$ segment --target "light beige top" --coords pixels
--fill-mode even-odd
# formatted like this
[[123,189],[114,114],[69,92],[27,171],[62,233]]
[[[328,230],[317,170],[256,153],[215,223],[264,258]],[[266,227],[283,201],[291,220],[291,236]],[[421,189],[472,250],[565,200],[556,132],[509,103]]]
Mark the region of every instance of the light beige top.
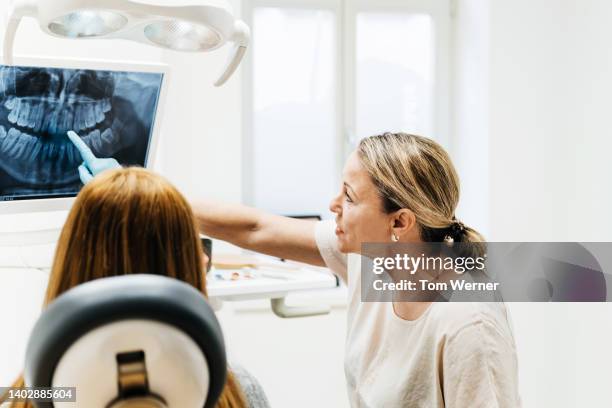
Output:
[[318,222],[315,233],[317,245],[328,267],[348,283],[349,297],[345,365],[345,372],[350,402],[353,408],[386,408],[417,407],[430,408],[443,407],[452,408],[507,407],[516,408],[521,406],[518,388],[517,361],[514,338],[506,308],[503,303],[433,303],[418,320],[408,321],[396,316],[391,302],[366,303],[360,301],[360,256],[355,254],[344,255],[338,250],[334,221]]

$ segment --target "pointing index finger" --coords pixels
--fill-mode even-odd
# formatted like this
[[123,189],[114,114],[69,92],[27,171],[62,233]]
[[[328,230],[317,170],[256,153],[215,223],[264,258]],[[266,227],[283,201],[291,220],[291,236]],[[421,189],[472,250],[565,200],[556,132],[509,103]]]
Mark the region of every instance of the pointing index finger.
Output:
[[80,153],[85,163],[89,164],[96,160],[96,157],[91,150],[79,136],[73,131],[68,131],[68,137],[75,146]]

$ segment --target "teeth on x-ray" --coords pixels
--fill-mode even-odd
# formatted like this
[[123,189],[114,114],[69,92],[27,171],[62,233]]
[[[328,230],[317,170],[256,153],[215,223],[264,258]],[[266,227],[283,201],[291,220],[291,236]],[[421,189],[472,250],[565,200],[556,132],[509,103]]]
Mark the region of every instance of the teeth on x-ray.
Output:
[[[0,126],[0,152],[5,153],[15,159],[36,161],[37,160],[53,160],[62,161],[66,158],[68,166],[77,164],[82,160],[76,148],[71,144],[58,144],[41,141],[40,138],[34,137],[20,131],[12,127],[7,134],[3,126]],[[102,156],[111,154],[113,147],[120,143],[119,134],[115,132],[111,127],[102,132],[97,128],[81,138],[92,150],[96,154]]]
[[[67,143],[58,144],[50,142],[44,142],[40,138],[29,135],[11,127],[7,133],[4,127],[0,125],[0,155],[5,163],[11,163],[15,166],[3,166],[7,172],[16,178],[23,174],[24,169],[28,166],[29,180],[50,183],[56,181],[56,173],[65,168],[76,168],[82,160],[74,145]],[[90,140],[83,140],[98,154],[102,154],[91,145]],[[104,146],[104,150],[109,150],[109,146]]]
[[0,151],[7,153],[11,153],[17,144],[20,133],[18,130],[14,129],[11,128],[8,133],[4,141],[2,146],[0,147]]
[[38,133],[43,132],[48,132],[52,133],[73,130],[78,132],[98,125],[106,120],[106,113],[110,111],[110,100],[103,100],[92,102],[81,102],[75,101],[73,106],[66,107],[57,102],[42,101],[36,102],[29,101],[24,98],[13,98],[5,101],[5,106],[10,112],[7,119],[12,124],[33,129]]
[[[66,135],[69,130],[75,131],[98,157],[115,157],[123,162],[144,164],[162,78],[162,74],[99,71],[46,68],[12,67],[0,66],[0,200],[9,190],[11,195],[30,194],[39,187],[46,194],[66,192],[68,186],[74,186],[75,193],[80,187],[78,168],[83,159]],[[121,109],[114,107],[114,103],[120,103]]]

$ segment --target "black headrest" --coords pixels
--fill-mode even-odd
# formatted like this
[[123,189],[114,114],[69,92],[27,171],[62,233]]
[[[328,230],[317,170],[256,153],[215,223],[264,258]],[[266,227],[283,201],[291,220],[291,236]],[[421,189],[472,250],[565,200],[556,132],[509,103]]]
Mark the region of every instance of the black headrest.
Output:
[[209,390],[205,406],[213,408],[222,391],[227,377],[227,365],[225,348],[221,328],[212,309],[201,292],[186,283],[170,278],[154,275],[141,274],[99,279],[77,286],[58,297],[43,313],[37,322],[31,334],[26,353],[25,378],[27,386],[36,387],[51,387],[54,372],[63,354],[80,337],[94,329],[107,324],[129,319],[140,319],[161,322],[175,327],[191,338],[199,347],[203,353],[209,366],[210,378]]

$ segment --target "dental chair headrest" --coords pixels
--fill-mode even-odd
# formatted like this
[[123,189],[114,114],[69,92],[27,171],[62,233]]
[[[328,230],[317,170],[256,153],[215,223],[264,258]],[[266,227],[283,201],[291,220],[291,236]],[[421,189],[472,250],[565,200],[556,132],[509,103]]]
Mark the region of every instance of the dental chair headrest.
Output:
[[[25,382],[28,387],[76,387],[76,403],[62,403],[61,407],[112,408],[134,406],[142,407],[197,408],[214,406],[224,387],[227,374],[226,355],[221,329],[212,309],[199,291],[187,284],[170,278],[153,275],[129,275],[96,280],[80,285],[68,291],[51,303],[41,316],[33,329],[26,351]],[[52,407],[52,403],[38,403],[37,407]]]

